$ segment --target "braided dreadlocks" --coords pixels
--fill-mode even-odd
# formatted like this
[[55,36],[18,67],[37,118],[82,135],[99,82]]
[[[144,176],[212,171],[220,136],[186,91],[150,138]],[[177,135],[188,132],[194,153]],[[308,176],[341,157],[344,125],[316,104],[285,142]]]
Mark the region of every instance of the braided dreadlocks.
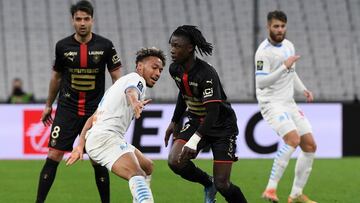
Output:
[[[212,55],[213,47],[214,46],[210,43],[206,41],[206,40],[199,29],[195,26],[191,25],[183,25],[181,26],[180,26],[173,32],[171,36],[184,36],[189,39],[191,44],[195,47],[194,49],[200,53],[201,56],[203,56],[203,54],[208,55]],[[171,38],[170,36],[169,43],[170,43]]]

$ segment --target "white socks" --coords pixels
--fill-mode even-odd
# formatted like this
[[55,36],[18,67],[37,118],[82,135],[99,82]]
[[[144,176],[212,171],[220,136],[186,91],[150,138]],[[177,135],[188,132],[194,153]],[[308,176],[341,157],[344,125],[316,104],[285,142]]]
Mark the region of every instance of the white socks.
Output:
[[[145,177],[141,176],[133,176],[133,177],[129,179],[129,187],[133,197],[133,199],[136,199],[138,203],[152,203],[154,202],[153,198],[152,193],[149,186],[147,184]],[[149,183],[151,182],[149,181],[148,181]]]
[[295,148],[289,145],[286,144],[281,147],[281,148],[277,153],[276,157],[275,157],[272,168],[271,173],[268,184],[266,188],[267,189],[277,189],[277,187],[278,183],[282,176],[287,166],[292,154],[295,150]]
[[146,177],[145,175],[145,180],[147,185],[150,189],[151,191],[150,185],[152,177],[151,175],[147,175]]
[[[151,181],[152,177],[151,175],[147,175],[145,178],[146,183],[149,188],[150,192],[152,193],[150,186]],[[139,203],[134,197],[133,199],[133,203]]]
[[290,197],[294,198],[302,194],[302,191],[305,185],[306,184],[311,171],[315,153],[313,153],[305,152],[301,151],[297,159],[296,165],[295,168],[295,176],[292,188],[290,195]]

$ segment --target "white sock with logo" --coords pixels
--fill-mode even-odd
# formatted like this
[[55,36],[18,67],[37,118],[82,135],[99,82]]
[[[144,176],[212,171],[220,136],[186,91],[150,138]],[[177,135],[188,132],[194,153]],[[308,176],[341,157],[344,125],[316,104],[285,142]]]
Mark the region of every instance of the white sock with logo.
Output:
[[152,203],[154,202],[153,198],[152,193],[149,186],[148,186],[146,182],[145,177],[141,176],[133,176],[133,177],[129,179],[129,187],[133,197],[133,199],[136,199],[138,203]]
[[[150,192],[152,192],[150,186],[151,181],[152,177],[151,175],[147,175],[146,177],[145,175],[145,180],[147,185],[149,188]],[[138,202],[134,197],[133,199],[133,203],[138,203]]]
[[292,188],[290,195],[290,197],[294,198],[302,194],[303,189],[305,185],[306,184],[311,171],[312,170],[312,166],[315,155],[315,153],[311,152],[312,153],[300,151],[302,152],[298,156],[295,168],[295,176]]
[[266,188],[267,189],[277,189],[278,183],[282,176],[287,166],[292,154],[295,150],[295,148],[289,145],[285,144],[286,145],[283,145],[277,153],[275,158],[273,164],[272,168],[271,173],[268,184]]

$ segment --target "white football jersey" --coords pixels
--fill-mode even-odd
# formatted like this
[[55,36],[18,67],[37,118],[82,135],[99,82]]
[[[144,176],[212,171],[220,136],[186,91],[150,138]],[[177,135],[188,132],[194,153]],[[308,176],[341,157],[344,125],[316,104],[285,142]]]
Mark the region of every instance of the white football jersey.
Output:
[[278,101],[288,101],[293,100],[294,92],[295,63],[291,69],[287,70],[283,64],[286,59],[291,56],[295,55],[295,50],[293,45],[288,39],[284,39],[282,43],[276,46],[271,44],[268,39],[265,39],[259,46],[256,52],[255,57],[255,78],[257,81],[261,77],[269,75],[275,71],[280,68],[283,69],[279,78],[270,85],[265,87],[260,88],[256,84],[256,96],[259,103]]
[[105,132],[114,133],[118,134],[121,138],[124,138],[124,135],[132,121],[134,117],[134,112],[132,107],[128,101],[127,97],[125,93],[128,88],[136,88],[139,94],[139,100],[144,100],[145,96],[146,87],[146,83],[143,77],[142,77],[137,73],[134,72],[121,77],[117,80],[105,93],[101,101],[98,106],[93,122],[93,127],[87,132]]

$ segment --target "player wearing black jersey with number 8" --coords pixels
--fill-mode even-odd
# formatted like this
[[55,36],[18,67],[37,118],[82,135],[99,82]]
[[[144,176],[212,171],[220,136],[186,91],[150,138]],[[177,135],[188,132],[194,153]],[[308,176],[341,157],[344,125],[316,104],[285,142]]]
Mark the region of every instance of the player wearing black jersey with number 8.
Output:
[[[105,72],[107,68],[114,83],[120,76],[120,72],[121,62],[111,41],[101,36],[95,34],[91,32],[93,23],[93,7],[90,2],[83,0],[71,6],[72,21],[75,31],[75,33],[57,42],[55,53],[55,60],[51,77],[48,96],[41,120],[46,125],[52,125],[50,136],[48,156],[40,174],[37,196],[36,202],[44,202],[55,178],[57,168],[59,163],[62,159],[65,152],[71,152],[74,141],[81,131],[86,121],[94,112],[104,93],[105,85]],[[101,202],[110,202],[109,185],[109,175],[106,168],[92,162],[94,169],[97,187],[101,198]],[[51,116],[52,110],[52,105],[57,95],[59,95],[57,108],[54,121]]]

